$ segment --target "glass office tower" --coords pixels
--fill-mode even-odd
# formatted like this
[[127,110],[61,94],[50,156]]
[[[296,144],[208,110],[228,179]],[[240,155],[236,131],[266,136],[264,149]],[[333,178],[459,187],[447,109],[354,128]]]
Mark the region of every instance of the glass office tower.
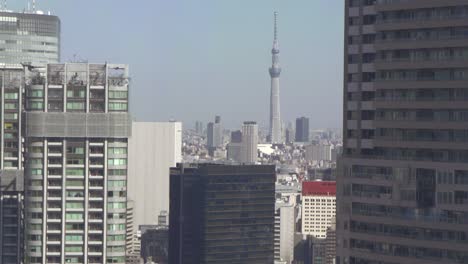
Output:
[[344,139],[344,156],[340,163],[337,226],[337,264],[405,264],[468,263],[468,0],[346,0],[345,24]]
[[267,263],[272,264],[274,260],[274,225],[275,185],[276,175],[274,166],[266,165],[251,165],[180,164],[175,168],[171,168],[170,189],[169,261],[169,263],[199,264],[213,263]]
[[13,67],[22,64],[26,64],[30,63],[43,65],[49,63],[58,63],[60,60],[60,21],[58,17],[41,13],[43,12],[27,13],[21,13],[0,11],[0,66],[5,67]]
[[35,72],[27,72],[25,102],[26,107],[25,120],[25,169],[26,191],[26,249],[26,263],[83,263],[87,264],[102,263],[125,263],[126,223],[127,141],[132,127],[128,112],[128,69],[127,65],[74,63],[72,64],[48,64],[45,76]]

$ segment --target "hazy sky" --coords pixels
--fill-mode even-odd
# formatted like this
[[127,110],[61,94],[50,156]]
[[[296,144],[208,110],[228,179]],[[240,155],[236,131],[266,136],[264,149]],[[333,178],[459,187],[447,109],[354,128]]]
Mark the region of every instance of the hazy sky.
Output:
[[[192,127],[196,119],[206,122],[221,114],[225,127],[238,128],[243,120],[256,120],[263,126],[268,125],[270,78],[267,70],[271,63],[272,27],[273,13],[276,9],[279,13],[280,60],[283,69],[281,77],[281,112],[283,121],[288,122],[299,116],[310,117],[311,128],[341,127],[342,109],[343,0],[89,0],[37,0],[40,10],[50,10],[62,19],[62,61],[67,62],[75,57],[94,62],[128,63],[130,67],[132,79],[131,110],[137,120],[152,121],[166,121],[171,118],[182,121],[186,127]],[[8,7],[15,10],[21,10],[28,5],[26,0],[8,0]]]

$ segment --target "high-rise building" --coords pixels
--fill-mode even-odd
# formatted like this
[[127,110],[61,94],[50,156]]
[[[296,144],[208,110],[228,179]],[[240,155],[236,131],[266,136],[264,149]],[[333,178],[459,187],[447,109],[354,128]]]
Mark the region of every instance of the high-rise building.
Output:
[[336,220],[334,217],[331,222],[331,225],[327,228],[325,242],[325,256],[326,260],[325,264],[335,264],[336,262]]
[[126,225],[126,264],[140,264],[140,241],[138,237],[137,226],[135,225],[134,216],[135,203],[133,200],[127,199]]
[[169,263],[199,264],[210,263],[273,263],[274,243],[275,167],[268,165],[256,165],[180,164],[175,168],[171,168],[169,250]]
[[223,134],[221,123],[221,119],[220,115],[215,117],[215,122],[209,122],[207,126],[207,147],[211,155],[213,156],[214,150],[215,150],[223,145]]
[[332,219],[334,219],[336,215],[336,182],[318,181],[310,181],[308,182],[303,182],[302,187],[302,234],[311,235],[316,238],[324,239],[326,236],[327,229],[332,223]]
[[231,132],[231,139],[227,146],[227,159],[230,160],[240,162],[241,160],[242,139],[242,133],[239,129],[238,131],[235,131]]
[[200,121],[196,121],[195,124],[195,131],[198,135],[202,135],[203,133],[204,128],[203,127],[203,123]]
[[306,160],[319,162],[320,161],[331,161],[332,159],[332,146],[328,144],[320,144],[314,143],[305,147],[306,151],[305,156],[306,156]]
[[48,63],[58,63],[60,60],[60,21],[58,17],[38,11],[19,13],[4,10],[0,10],[0,67],[21,67],[21,64],[25,64],[44,65]]
[[[47,63],[57,63],[60,58],[60,21],[58,17],[44,14],[39,11],[18,13],[0,9],[0,61],[1,89],[2,106],[0,117],[2,126],[0,160],[0,199],[5,206],[0,208],[0,217],[7,217],[0,224],[0,263],[21,263],[23,259],[24,248],[23,244],[24,218],[24,183],[22,152],[23,146],[22,121],[24,90],[24,72],[23,65],[43,66]],[[11,222],[16,218],[16,224]]]
[[5,68],[0,70],[2,103],[1,101],[0,119],[2,126],[0,134],[0,198],[1,202],[0,209],[0,263],[13,263],[17,264],[21,263],[24,253],[23,239],[24,233],[24,188],[23,157],[22,153],[23,143],[22,138],[23,118],[22,114],[24,110],[23,98],[24,80],[24,70],[19,67],[14,68]]
[[19,170],[3,170],[0,175],[0,239],[0,263],[18,264],[23,262],[23,243],[24,205],[24,190],[23,173]]
[[337,228],[337,263],[398,263],[402,264],[427,263],[464,263],[468,258],[468,188],[468,139],[467,135],[468,91],[468,68],[467,64],[468,40],[468,2],[463,0],[417,0],[397,1],[379,0],[375,1],[346,1],[345,14],[344,120],[343,124],[344,152],[340,162]]
[[131,120],[128,113],[128,69],[127,65],[71,63],[69,64],[49,64],[45,75],[28,74],[25,87],[26,94],[25,98],[26,108],[24,129],[25,141],[26,220],[25,241],[26,263],[125,263],[127,160],[127,140],[131,132]]
[[169,211],[169,178],[170,168],[182,161],[182,123],[178,122],[133,122],[132,129],[132,136],[129,140],[129,162],[128,197],[135,201],[135,226],[158,224],[158,218],[163,211]]
[[251,121],[243,122],[242,130],[242,134],[241,155],[241,163],[248,163],[253,164],[257,162],[258,154],[258,126],[256,122]]
[[275,261],[283,261],[288,264],[291,264],[294,259],[295,234],[296,228],[297,209],[294,204],[290,203],[277,202],[275,206],[275,250],[274,254],[275,258]]
[[296,119],[295,141],[298,142],[309,142],[309,132],[310,134],[309,127],[309,119],[305,117],[301,117]]
[[282,134],[282,130],[280,114],[280,84],[279,79],[281,71],[279,60],[279,52],[280,54],[277,32],[277,11],[274,14],[274,38],[272,52],[272,65],[269,69],[271,80],[270,108],[270,123],[269,138],[272,143],[283,143]]

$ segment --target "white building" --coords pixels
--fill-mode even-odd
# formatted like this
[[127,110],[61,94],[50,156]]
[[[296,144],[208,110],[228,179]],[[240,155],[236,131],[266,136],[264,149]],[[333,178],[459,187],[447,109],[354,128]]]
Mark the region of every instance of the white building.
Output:
[[258,126],[256,122],[248,121],[243,124],[242,129],[242,133],[241,156],[241,163],[256,163],[257,161],[258,153],[257,149],[258,143]]
[[317,238],[326,238],[327,230],[332,224],[332,219],[334,219],[336,214],[336,182],[316,181],[311,182],[303,182],[302,189],[302,233],[305,235],[311,235]]
[[324,161],[331,161],[332,159],[332,154],[331,149],[332,151],[332,146],[328,144],[314,144],[306,146],[306,159],[309,161],[317,161],[315,162]]
[[295,205],[291,203],[277,202],[275,206],[276,206],[275,217],[275,240],[274,247],[275,261],[284,261],[284,263],[290,264],[294,259],[294,250],[295,242],[294,238],[297,212],[298,211]]
[[157,224],[159,215],[161,211],[169,211],[169,173],[170,167],[174,167],[177,162],[181,162],[182,156],[182,124],[179,122],[133,122],[132,131],[132,136],[129,141],[128,188],[128,197],[135,201],[134,216],[135,227],[145,224]]

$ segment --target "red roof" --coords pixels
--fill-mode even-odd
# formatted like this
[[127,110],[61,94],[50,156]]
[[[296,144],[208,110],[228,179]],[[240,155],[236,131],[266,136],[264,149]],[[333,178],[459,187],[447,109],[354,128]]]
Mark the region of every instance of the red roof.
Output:
[[334,181],[306,181],[302,183],[302,195],[305,196],[336,196],[336,182]]

